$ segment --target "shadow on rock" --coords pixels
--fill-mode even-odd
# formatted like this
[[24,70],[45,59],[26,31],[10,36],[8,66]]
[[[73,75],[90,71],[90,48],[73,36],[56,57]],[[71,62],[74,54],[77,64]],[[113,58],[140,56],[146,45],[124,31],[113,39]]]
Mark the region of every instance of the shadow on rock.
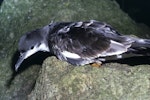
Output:
[[126,64],[131,66],[142,65],[150,65],[150,56],[140,56],[138,57],[132,57],[118,60],[112,60],[105,62],[107,63],[114,62],[122,64]]
[[18,59],[19,59],[19,55],[20,55],[18,51],[16,51],[13,56],[12,58],[11,67],[13,73],[12,74],[9,80],[7,81],[6,86],[9,88],[12,82],[16,76],[24,71],[29,67],[32,65],[42,65],[43,62],[47,57],[52,56],[50,53],[44,52],[38,52],[27,59],[26,58],[20,66],[17,72],[15,70],[15,65]]
[[0,0],[0,8],[2,4],[4,0]]

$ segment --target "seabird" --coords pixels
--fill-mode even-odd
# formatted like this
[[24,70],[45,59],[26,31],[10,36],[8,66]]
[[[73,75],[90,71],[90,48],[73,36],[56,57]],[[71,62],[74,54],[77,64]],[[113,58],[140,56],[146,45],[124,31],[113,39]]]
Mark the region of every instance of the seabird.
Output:
[[20,56],[15,66],[15,70],[17,71],[22,62],[29,57],[39,51],[48,52],[54,54],[57,58],[61,60],[66,61],[74,65],[82,65],[96,63],[100,64],[108,60],[113,59],[115,60],[125,58],[125,57],[147,55],[149,54],[150,44],[150,39],[143,39],[131,36],[123,35],[116,31],[113,27],[106,23],[97,21],[95,20],[89,20],[91,21],[69,22],[54,22],[41,28],[28,32],[21,37],[19,41],[18,51],[20,52]]

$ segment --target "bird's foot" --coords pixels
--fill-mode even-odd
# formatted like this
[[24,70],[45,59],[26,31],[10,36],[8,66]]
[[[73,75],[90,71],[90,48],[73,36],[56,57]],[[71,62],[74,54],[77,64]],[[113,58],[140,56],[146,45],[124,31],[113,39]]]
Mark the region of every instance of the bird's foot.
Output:
[[93,67],[97,67],[97,68],[101,67],[102,63],[103,62],[95,62],[90,65]]

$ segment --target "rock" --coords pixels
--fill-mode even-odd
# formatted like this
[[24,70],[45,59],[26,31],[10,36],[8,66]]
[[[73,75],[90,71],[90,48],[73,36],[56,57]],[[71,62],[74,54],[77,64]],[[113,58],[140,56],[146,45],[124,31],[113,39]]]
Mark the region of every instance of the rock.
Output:
[[150,75],[148,70],[150,70],[150,69],[149,65],[145,66],[143,66],[129,67],[128,65],[124,64],[121,65],[117,63],[105,64],[100,68],[94,68],[89,65],[85,66],[80,66],[76,67],[67,63],[63,61],[58,60],[56,57],[48,57],[44,62],[42,66],[42,70],[40,72],[39,78],[37,79],[35,87],[31,94],[28,97],[29,100],[56,100],[54,99],[61,100],[81,100],[85,99],[89,100],[110,100],[131,99],[131,100],[140,98],[143,100],[148,100],[150,91],[149,89],[149,85],[150,81],[149,79]]
[[[76,0],[72,1],[64,0],[56,0],[58,1],[50,0],[4,0],[1,6],[0,11],[0,51],[0,89],[1,87],[0,96],[0,100],[37,99],[75,99],[132,99],[143,99],[145,100],[150,98],[150,85],[150,73],[149,75],[150,70],[149,63],[146,63],[132,66],[124,64],[114,63],[113,62],[105,64],[100,68],[92,68],[90,65],[78,67],[75,67],[63,61],[58,60],[54,57],[50,57],[45,60],[43,64],[41,70],[41,65],[39,65],[43,60],[42,55],[33,57],[27,60],[23,67],[21,71],[16,74],[12,71],[15,61],[17,60],[16,56],[17,44],[19,39],[24,33],[38,28],[48,24],[52,21],[72,21],[89,20],[93,19],[106,22],[110,24],[120,32],[124,34],[130,34],[142,37],[150,38],[150,33],[149,28],[145,27],[144,25],[140,25],[136,23],[125,13],[121,11],[117,3],[113,0]],[[132,61],[131,59],[130,63],[140,62],[142,60],[136,61],[137,60]],[[9,83],[10,87],[6,87]]]

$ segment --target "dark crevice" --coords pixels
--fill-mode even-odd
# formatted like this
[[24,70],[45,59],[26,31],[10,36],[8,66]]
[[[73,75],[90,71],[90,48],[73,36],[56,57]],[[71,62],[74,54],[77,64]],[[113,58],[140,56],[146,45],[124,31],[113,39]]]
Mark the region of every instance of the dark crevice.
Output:
[[19,74],[26,70],[29,66],[34,65],[42,65],[43,61],[48,57],[52,55],[51,54],[47,52],[38,52],[31,56],[27,59],[25,59],[19,68],[19,69],[16,73],[15,69],[15,65],[19,57],[19,53],[17,50],[14,54],[14,56],[12,58],[11,68],[13,73],[12,74],[9,80],[7,81],[6,86],[9,88],[12,82],[18,74]]
[[150,0],[116,0],[120,6],[120,7],[124,12],[128,13],[129,16],[138,23],[143,23],[149,26],[150,28],[150,18],[149,20],[150,16],[150,5],[149,7],[150,3]]
[[0,0],[0,8],[2,4],[4,0]]

